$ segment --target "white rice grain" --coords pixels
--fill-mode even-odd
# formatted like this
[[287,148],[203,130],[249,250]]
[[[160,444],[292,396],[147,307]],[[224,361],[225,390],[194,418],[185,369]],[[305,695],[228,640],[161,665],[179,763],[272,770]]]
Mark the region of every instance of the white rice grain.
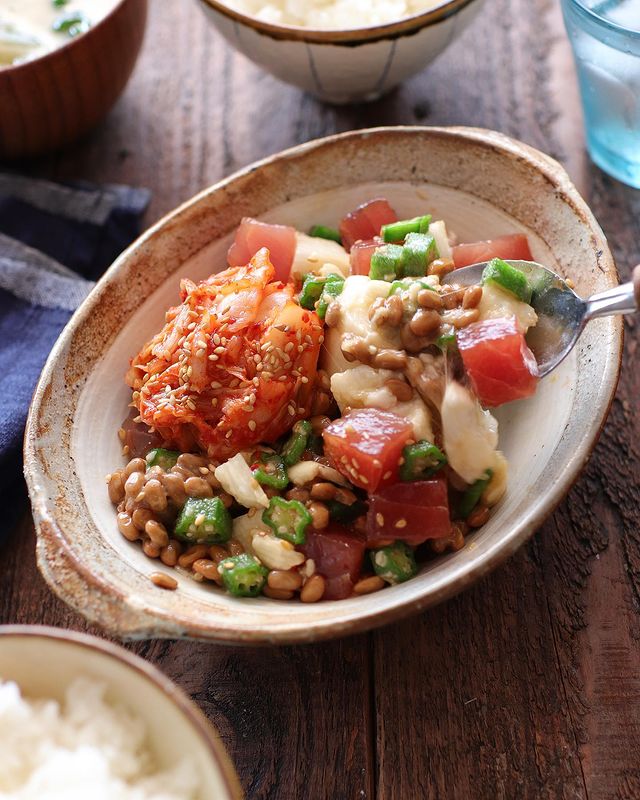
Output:
[[418,13],[429,10],[441,4],[443,0],[275,0],[265,3],[264,0],[226,0],[226,5],[248,15],[269,23],[282,24],[319,29],[345,30],[387,24]]
[[145,724],[124,707],[113,705],[105,700],[106,684],[85,678],[77,678],[69,687],[62,705],[52,700],[29,700],[22,697],[19,686],[12,682],[0,682],[0,799],[5,800],[136,800],[196,800],[198,793],[197,773],[190,761],[184,760],[171,769],[159,770],[147,746]]

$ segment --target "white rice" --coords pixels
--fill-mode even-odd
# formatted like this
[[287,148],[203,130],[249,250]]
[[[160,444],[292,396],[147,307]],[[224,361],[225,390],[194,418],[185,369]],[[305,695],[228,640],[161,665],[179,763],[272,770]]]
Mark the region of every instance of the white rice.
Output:
[[186,759],[171,769],[159,772],[147,745],[144,722],[124,708],[105,701],[106,684],[80,677],[70,685],[63,704],[50,700],[27,700],[21,696],[19,687],[13,682],[0,682],[0,799],[11,800],[194,800],[198,796],[197,773]]
[[273,0],[269,3],[262,0],[223,0],[227,6],[268,23],[293,25],[315,29],[350,29],[366,27],[389,23],[417,13],[429,10],[441,4],[444,0]]

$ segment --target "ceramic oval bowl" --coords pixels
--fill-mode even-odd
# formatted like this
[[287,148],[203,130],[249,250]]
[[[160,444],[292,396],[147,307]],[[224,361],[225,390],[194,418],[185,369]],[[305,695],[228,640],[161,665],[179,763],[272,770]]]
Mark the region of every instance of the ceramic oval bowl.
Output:
[[123,705],[143,721],[148,735],[147,741],[159,767],[164,770],[173,766],[185,756],[192,758],[202,783],[201,800],[212,797],[222,800],[241,800],[243,794],[236,774],[217,733],[197,706],[174,684],[153,666],[122,648],[107,641],[76,632],[41,626],[0,626],[0,679],[14,681],[20,686],[23,695],[29,699],[53,699],[62,703],[68,686],[78,677],[90,678],[107,685],[106,701]]
[[108,112],[123,90],[135,65],[142,42],[146,22],[147,0],[120,0],[110,12],[86,33],[70,40],[64,45],[33,60],[0,69],[0,158],[11,159],[34,156],[55,150],[74,141],[94,127]]
[[218,0],[200,0],[201,5],[210,20],[232,45],[246,56],[282,80],[297,86],[328,102],[338,104],[375,100],[434,60],[465,28],[480,8],[482,0],[444,0],[431,10],[386,25],[348,30],[320,30],[267,23],[234,10]]
[[124,461],[116,434],[131,399],[123,378],[130,357],[163,324],[165,308],[177,301],[179,278],[201,279],[225,266],[225,252],[242,217],[248,214],[306,229],[315,221],[335,226],[343,214],[371,196],[386,195],[402,219],[430,211],[466,242],[522,230],[527,233],[535,258],[573,279],[579,293],[586,296],[616,284],[616,271],[603,233],[561,166],[530,147],[493,132],[464,128],[420,128],[410,127],[354,132],[308,143],[256,164],[204,191],[159,222],[118,259],[72,319],[53,350],[36,391],[26,433],[26,472],[38,533],[38,565],[55,592],[84,615],[120,637],[183,636],[242,642],[290,642],[327,638],[380,625],[446,599],[492,569],[524,542],[559,501],[589,456],[615,391],[621,351],[621,321],[612,317],[590,323],[577,348],[557,372],[542,382],[535,397],[499,410],[501,445],[510,463],[509,490],[485,526],[470,536],[463,550],[426,562],[413,580],[367,596],[311,605],[267,599],[241,600],[178,575],[179,589],[173,593],[154,587],[148,575],[159,566],[119,534],[103,477]]

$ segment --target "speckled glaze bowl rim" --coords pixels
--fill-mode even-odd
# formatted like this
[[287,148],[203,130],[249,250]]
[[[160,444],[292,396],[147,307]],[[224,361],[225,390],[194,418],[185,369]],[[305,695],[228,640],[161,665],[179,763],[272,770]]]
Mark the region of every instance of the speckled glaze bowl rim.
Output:
[[[433,606],[457,594],[501,564],[523,544],[554,510],[579,475],[595,446],[613,400],[619,375],[622,351],[622,319],[610,318],[613,335],[602,385],[600,405],[594,409],[589,428],[552,486],[545,490],[544,505],[540,500],[520,513],[520,522],[509,531],[509,536],[494,544],[489,551],[471,558],[464,571],[432,588],[416,585],[417,594],[401,602],[391,600],[382,608],[335,620],[330,615],[307,626],[273,629],[266,625],[257,625],[239,630],[211,619],[202,620],[174,610],[131,608],[125,621],[122,615],[122,604],[127,605],[127,598],[122,590],[107,582],[72,552],[56,519],[55,503],[42,488],[47,470],[38,457],[37,438],[39,409],[45,398],[58,357],[65,350],[75,331],[91,313],[112,276],[159,231],[179,226],[183,214],[209,196],[222,191],[265,167],[301,160],[324,148],[377,136],[424,135],[479,146],[532,169],[565,201],[582,225],[587,227],[598,268],[611,285],[618,282],[617,271],[605,238],[593,215],[561,165],[536,149],[496,131],[465,127],[390,126],[338,134],[302,144],[252,164],[197,194],[155,223],[116,260],[69,322],[52,350],[35,391],[25,433],[25,475],[38,531],[38,565],[45,578],[60,597],[74,607],[74,597],[82,589],[101,593],[118,606],[118,616],[108,609],[101,617],[91,609],[83,610],[86,617],[117,635],[133,638],[164,636],[170,638],[182,636],[233,644],[282,644],[325,640],[374,628]],[[45,556],[45,543],[56,556],[56,564],[52,566]]]
[[[29,68],[33,69],[35,65],[40,65],[64,54],[70,49],[80,43],[94,38],[97,32],[114,16],[118,13],[127,0],[117,0],[112,9],[96,23],[92,25],[90,29],[78,36],[71,38],[65,43],[45,52],[41,55],[29,60],[15,64],[0,67],[0,80],[6,76],[12,76],[22,72],[26,72]],[[134,2],[142,2],[146,4],[149,0],[131,0]]]
[[243,13],[217,0],[199,0],[204,4],[228,18],[236,24],[240,23],[256,31],[273,39],[295,41],[311,44],[327,44],[351,46],[396,38],[413,34],[425,27],[435,24],[452,16],[471,4],[481,0],[441,0],[438,6],[427,11],[417,13],[387,24],[351,29],[317,29],[265,22],[255,17]]
[[216,764],[229,797],[235,800],[243,800],[244,794],[232,762],[215,728],[195,702],[191,700],[185,692],[155,666],[119,645],[92,635],[72,630],[43,625],[10,624],[0,626],[0,647],[6,638],[46,639],[80,650],[87,649],[92,650],[125,666],[127,670],[135,673],[147,680],[163,693],[186,720],[205,746],[212,760]]

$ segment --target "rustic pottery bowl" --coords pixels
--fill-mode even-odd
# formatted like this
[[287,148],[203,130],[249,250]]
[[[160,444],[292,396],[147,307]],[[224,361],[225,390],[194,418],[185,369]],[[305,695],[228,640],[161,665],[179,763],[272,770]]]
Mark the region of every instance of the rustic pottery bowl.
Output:
[[218,0],[199,0],[208,18],[236,49],[283,81],[297,86],[330,103],[341,104],[375,100],[434,60],[466,27],[481,7],[481,0],[442,0],[436,8],[384,25],[347,30],[317,30],[294,26],[267,23],[234,10]]
[[124,705],[143,721],[147,730],[149,743],[159,765],[167,769],[185,756],[193,758],[203,784],[202,799],[213,797],[223,800],[241,800],[243,794],[233,767],[216,731],[196,705],[174,684],[152,665],[122,648],[105,640],[72,631],[42,626],[0,626],[0,679],[15,681],[28,699],[49,698],[61,702],[68,686],[77,677],[87,677],[107,684],[107,700]]
[[155,225],[118,259],[71,320],[53,350],[36,390],[26,432],[25,470],[38,531],[37,555],[40,569],[55,592],[87,618],[120,637],[191,637],[248,643],[310,641],[362,630],[393,621],[439,602],[470,585],[514,552],[536,529],[564,495],[589,456],[605,418],[616,386],[621,352],[621,321],[613,317],[590,323],[576,350],[554,374],[542,382],[535,397],[500,409],[501,445],[510,463],[509,491],[485,526],[470,536],[464,549],[427,562],[412,581],[366,596],[319,604],[285,603],[263,597],[253,600],[237,599],[178,574],[179,588],[174,593],[155,587],[148,575],[160,567],[119,534],[103,477],[123,462],[116,432],[126,414],[129,397],[123,378],[130,357],[163,322],[165,308],[177,301],[180,276],[201,279],[224,266],[226,249],[242,216],[251,215],[304,228],[316,222],[335,226],[340,217],[358,203],[382,193],[404,218],[428,211],[445,220],[464,242],[522,230],[528,234],[534,257],[574,280],[579,293],[585,296],[617,284],[616,270],[602,231],[560,165],[537,151],[496,132],[465,128],[421,128],[411,127],[352,132],[305,144],[251,166],[199,194]]
[[0,69],[0,159],[11,159],[34,156],[57,149],[74,141],[94,127],[108,112],[124,89],[135,64],[142,42],[146,22],[147,0],[120,0],[110,13],[88,31],[56,49],[30,61]]

